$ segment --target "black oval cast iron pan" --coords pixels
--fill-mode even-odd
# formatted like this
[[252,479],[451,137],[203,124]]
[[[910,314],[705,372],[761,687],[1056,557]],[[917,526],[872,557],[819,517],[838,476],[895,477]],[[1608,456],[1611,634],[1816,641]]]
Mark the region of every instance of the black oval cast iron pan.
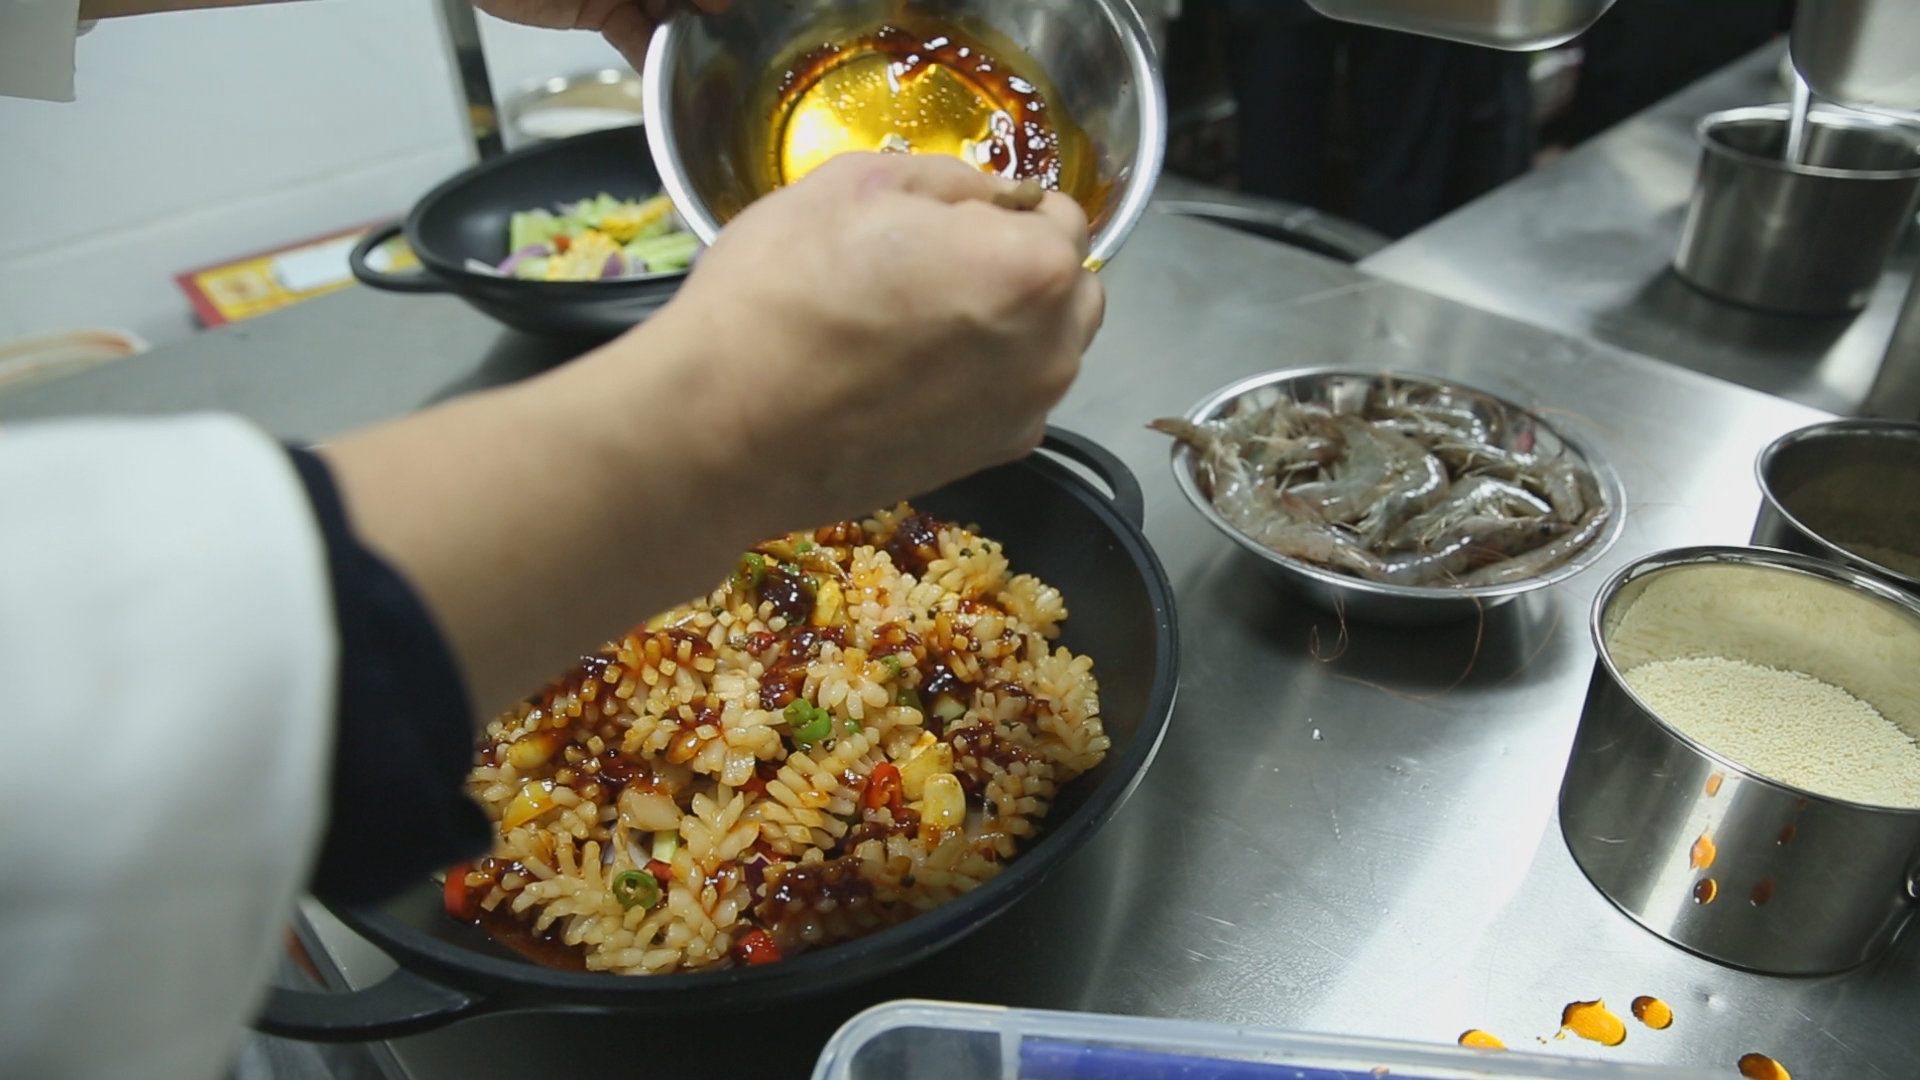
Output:
[[[469,257],[494,266],[506,258],[511,214],[606,193],[620,199],[643,199],[660,193],[661,186],[641,127],[623,127],[537,144],[482,163],[447,180],[419,200],[402,222],[376,229],[364,236],[350,255],[350,269],[360,282],[387,291],[427,293],[451,292],[498,321],[535,335],[601,340],[623,333],[665,304],[684,281],[685,273],[607,282],[546,282],[497,277],[465,268]],[[402,231],[422,266],[418,273],[395,274],[374,269],[367,260],[373,250]]]
[[[1110,749],[1101,766],[1062,788],[1037,839],[997,877],[946,906],[878,933],[768,965],[659,976],[628,976],[566,972],[538,966],[443,912],[440,888],[427,880],[386,905],[367,908],[329,907],[345,924],[392,956],[400,970],[380,984],[349,994],[324,994],[275,989],[255,1027],[270,1034],[314,1041],[369,1041],[417,1033],[483,1013],[532,1009],[692,1016],[801,1000],[834,988],[878,978],[951,946],[1012,905],[1101,828],[1143,777],[1171,718],[1177,679],[1177,632],[1172,587],[1141,530],[1144,504],[1138,484],[1124,464],[1094,442],[1051,428],[1041,453],[977,474],[913,501],[916,508],[942,518],[974,525],[1006,547],[1014,571],[1035,574],[1061,591],[1070,609],[1058,643],[1093,658]],[[1051,455],[1076,461],[1104,481],[1111,497]]]

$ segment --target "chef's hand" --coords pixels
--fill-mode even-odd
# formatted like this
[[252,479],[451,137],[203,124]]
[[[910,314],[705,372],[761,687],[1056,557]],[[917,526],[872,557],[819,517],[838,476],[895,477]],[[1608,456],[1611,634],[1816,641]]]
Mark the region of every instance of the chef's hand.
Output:
[[947,158],[864,155],[837,159],[800,183],[762,199],[728,226],[672,303],[623,338],[535,380],[475,395],[339,440],[325,448],[360,536],[399,567],[427,600],[463,668],[483,716],[511,702],[602,641],[722,580],[741,551],[769,535],[859,516],[1025,452],[1040,440],[1047,411],[1067,390],[1104,313],[1100,283],[1082,268],[1088,223],[1073,201],[1053,194],[1029,213],[989,205],[1013,186]]
[[724,9],[730,0],[472,0],[473,6],[504,20],[549,29],[579,29],[597,32],[621,52],[636,71],[642,70],[650,36],[661,21],[681,9],[716,12]]
[[[762,199],[729,224],[673,302],[648,328],[700,343],[706,358],[734,389],[715,418],[714,436],[739,445],[774,483],[761,497],[779,512],[768,524],[786,530],[855,516],[1030,451],[1042,437],[1046,415],[1068,389],[1104,314],[1103,286],[1083,266],[1088,244],[1088,221],[1073,199],[1050,193],[1035,212],[1014,212],[989,203],[1014,185],[946,157],[868,154],[839,157],[799,184]],[[607,349],[623,363],[645,364],[649,334],[643,332]]]

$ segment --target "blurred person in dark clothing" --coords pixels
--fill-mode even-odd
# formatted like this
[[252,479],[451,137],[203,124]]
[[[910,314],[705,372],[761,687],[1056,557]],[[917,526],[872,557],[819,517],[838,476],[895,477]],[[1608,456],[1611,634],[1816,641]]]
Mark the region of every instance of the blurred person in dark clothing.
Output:
[[[1316,13],[1302,0],[1222,0],[1229,22],[1232,79],[1239,115],[1239,178],[1242,191],[1310,205],[1342,215],[1394,238],[1406,234],[1529,169],[1535,146],[1528,56],[1334,21]],[[1350,188],[1328,183],[1338,90],[1343,86],[1352,153]]]
[[1571,146],[1592,137],[1756,49],[1791,26],[1794,0],[1619,0],[1582,38],[1583,59],[1574,96],[1566,112],[1548,125],[1546,139]]

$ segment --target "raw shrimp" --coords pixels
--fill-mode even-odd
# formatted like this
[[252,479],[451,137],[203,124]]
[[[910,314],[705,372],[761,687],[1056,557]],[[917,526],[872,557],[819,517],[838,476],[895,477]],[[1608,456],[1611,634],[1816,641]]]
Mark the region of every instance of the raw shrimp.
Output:
[[1566,525],[1541,517],[1518,518],[1480,517],[1466,520],[1431,547],[1382,558],[1380,576],[1361,574],[1388,583],[1408,585],[1442,585],[1454,583],[1478,568],[1514,563],[1516,554],[1538,548],[1568,531]]
[[1283,397],[1198,424],[1178,419],[1156,420],[1151,426],[1191,446],[1198,455],[1197,474],[1208,499],[1232,527],[1279,554],[1382,583],[1441,586],[1497,584],[1540,575],[1574,556],[1603,532],[1610,514],[1591,471],[1561,449],[1534,417],[1474,391],[1384,378],[1362,396],[1340,393],[1331,404],[1297,402]]
[[1542,574],[1564,562],[1599,536],[1611,515],[1605,505],[1594,505],[1577,525],[1557,538],[1537,548],[1479,569],[1462,578],[1460,584],[1468,586],[1502,584]]
[[1395,549],[1431,550],[1446,547],[1451,536],[1478,520],[1498,520],[1551,517],[1554,509],[1545,501],[1518,485],[1486,475],[1474,475],[1453,484],[1442,502],[1402,525],[1390,538],[1390,546]]

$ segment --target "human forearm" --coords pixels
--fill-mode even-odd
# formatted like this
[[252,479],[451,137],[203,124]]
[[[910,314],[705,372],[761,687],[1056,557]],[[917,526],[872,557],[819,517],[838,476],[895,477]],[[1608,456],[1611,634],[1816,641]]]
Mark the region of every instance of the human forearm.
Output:
[[324,449],[362,539],[397,565],[427,600],[467,676],[474,704],[484,715],[526,693],[586,651],[655,612],[713,586],[739,552],[769,526],[740,479],[753,473],[729,457],[732,442],[719,430],[727,421],[708,404],[726,396],[705,383],[714,369],[690,355],[691,342],[664,323],[638,331],[629,345],[649,361],[635,365],[601,353],[515,388],[482,394],[342,440]]
[[1026,451],[1038,442],[1046,411],[1066,389],[1101,315],[1099,283],[1082,269],[1086,221],[1070,200],[1052,195],[1037,213],[1018,213],[988,205],[1011,186],[950,159],[854,154],[750,208],[730,225],[671,303],[636,331],[557,371],[519,386],[476,396],[341,441],[325,451],[362,540],[393,562],[427,601],[467,676],[474,706],[484,714],[526,693],[598,643],[719,583],[741,550],[769,535],[860,515]]

